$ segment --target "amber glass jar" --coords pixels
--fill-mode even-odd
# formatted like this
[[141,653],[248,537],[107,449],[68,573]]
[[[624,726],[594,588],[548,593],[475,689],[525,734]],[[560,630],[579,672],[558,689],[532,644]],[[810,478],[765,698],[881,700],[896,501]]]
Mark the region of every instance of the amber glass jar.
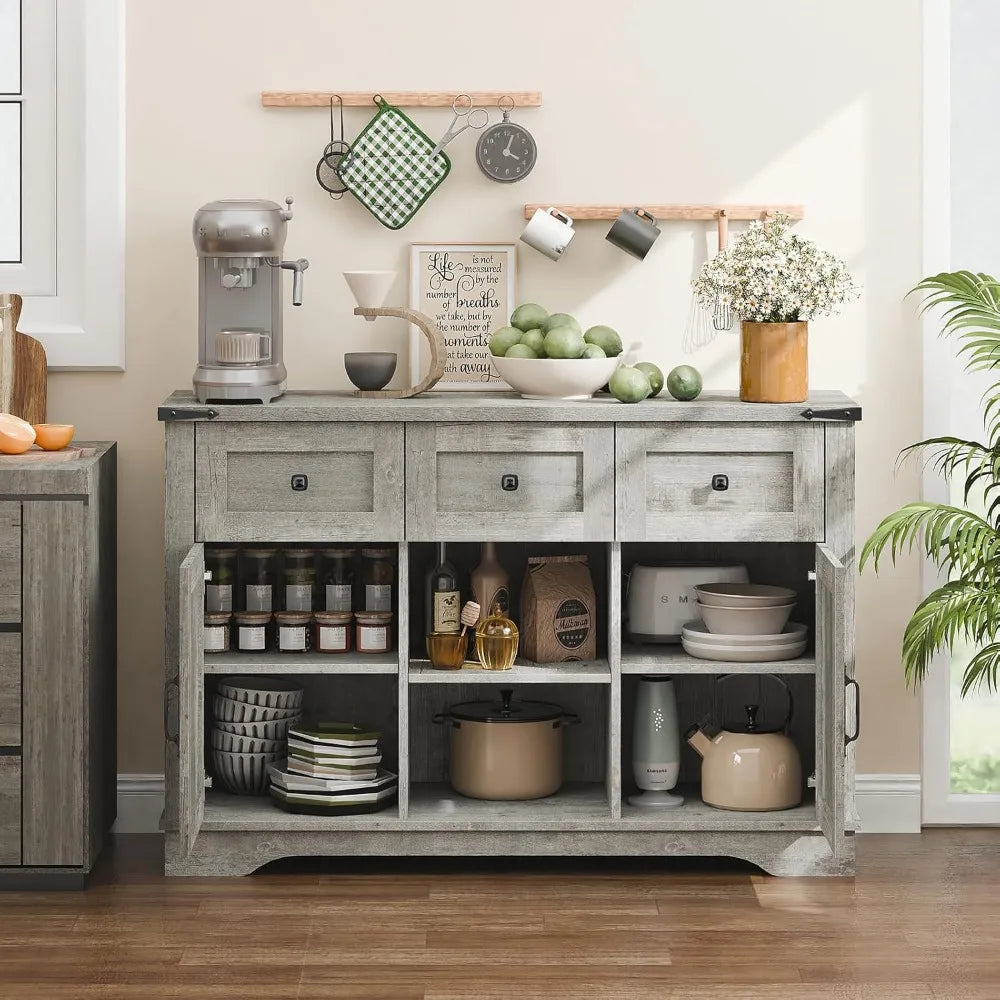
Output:
[[274,548],[247,548],[241,552],[241,576],[244,594],[243,609],[248,612],[272,612],[274,608],[274,593],[277,553]]
[[330,654],[343,653],[349,652],[352,648],[353,630],[352,626],[354,616],[349,612],[317,612],[314,617],[314,647],[317,652]]
[[362,553],[362,576],[364,587],[364,612],[392,612],[394,600],[394,588],[396,580],[395,548],[363,548]]
[[226,652],[230,651],[232,614],[225,612],[206,612],[204,616],[203,649],[205,653]]
[[205,611],[209,613],[232,612],[236,570],[237,552],[235,548],[207,548],[205,552],[205,569],[211,573],[211,579],[205,583]]
[[273,616],[268,612],[239,612],[235,614],[237,649],[242,652],[264,652],[273,650],[274,646],[273,633]]
[[392,626],[394,615],[390,612],[358,612],[355,616],[356,623],[355,634],[355,647],[358,653],[382,653],[390,651],[393,647],[392,636]]
[[278,651],[284,653],[303,653],[310,652],[312,648],[312,616],[309,612],[284,611],[275,614],[276,643]]
[[325,548],[321,553],[322,559],[323,605],[327,612],[352,612],[354,608],[355,565],[357,558],[357,549],[352,547]]
[[284,602],[283,609],[290,612],[311,612],[315,606],[316,578],[316,553],[310,548],[289,548],[284,551]]

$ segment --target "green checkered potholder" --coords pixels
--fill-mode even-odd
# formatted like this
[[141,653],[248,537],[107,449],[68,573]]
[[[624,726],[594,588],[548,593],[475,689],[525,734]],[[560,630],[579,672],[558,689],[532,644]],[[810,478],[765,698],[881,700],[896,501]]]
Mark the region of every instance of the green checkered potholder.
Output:
[[449,173],[452,162],[443,151],[431,156],[435,143],[403,113],[376,95],[377,114],[352,144],[350,150],[338,167],[339,176],[350,192],[386,227],[397,230],[405,226]]

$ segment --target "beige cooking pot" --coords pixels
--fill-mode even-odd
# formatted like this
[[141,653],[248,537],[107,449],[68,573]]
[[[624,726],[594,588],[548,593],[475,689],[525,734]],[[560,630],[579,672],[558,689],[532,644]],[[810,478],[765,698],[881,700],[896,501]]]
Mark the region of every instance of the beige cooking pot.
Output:
[[787,734],[793,711],[793,699],[788,686],[775,675],[767,675],[783,686],[788,698],[788,710],[782,725],[766,729],[757,720],[759,705],[745,704],[746,719],[742,725],[729,725],[710,738],[701,727],[695,726],[686,734],[687,742],[702,756],[701,783],[702,799],[706,804],[723,809],[746,811],[766,811],[786,809],[799,805],[802,798],[802,768],[798,750]]
[[563,779],[563,728],[580,721],[577,715],[565,711],[557,704],[539,701],[514,701],[512,689],[503,689],[500,701],[461,702],[432,717],[435,723],[448,725],[450,734],[450,782],[455,791],[471,798],[494,800],[525,800],[545,797],[558,791]]

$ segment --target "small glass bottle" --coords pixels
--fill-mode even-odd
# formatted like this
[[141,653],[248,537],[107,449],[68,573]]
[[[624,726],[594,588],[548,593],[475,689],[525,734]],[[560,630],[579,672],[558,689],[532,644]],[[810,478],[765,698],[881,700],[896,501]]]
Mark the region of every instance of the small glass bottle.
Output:
[[270,612],[274,611],[273,594],[275,579],[276,550],[272,548],[249,548],[242,551],[241,570],[244,595],[244,605],[242,609],[249,612]]
[[289,548],[284,551],[284,610],[292,612],[310,612],[314,609],[316,580],[315,552],[310,548]]
[[395,551],[390,548],[363,548],[362,553],[362,572],[364,588],[364,612],[391,612],[393,605],[393,588],[395,581]]
[[359,612],[355,615],[356,625],[356,637],[355,647],[358,653],[383,653],[392,650],[392,628],[393,614],[389,612]]
[[470,579],[473,598],[480,606],[480,623],[488,616],[495,603],[499,603],[501,612],[505,614],[509,613],[509,575],[498,560],[496,542],[484,542],[482,546],[482,555],[479,563],[472,572]]
[[230,612],[206,612],[204,616],[203,641],[203,649],[205,653],[226,652],[230,651],[230,635],[232,616]]
[[263,652],[270,651],[273,647],[272,625],[273,617],[270,612],[254,612],[247,611],[235,613],[237,647],[240,652]]
[[461,605],[459,588],[456,570],[447,558],[446,544],[441,541],[438,545],[438,558],[436,566],[427,574],[425,585],[425,635],[452,633],[458,633],[461,627],[460,618]]
[[275,613],[275,617],[278,651],[284,653],[306,653],[312,650],[312,616],[309,612],[289,611]]
[[237,552],[235,548],[205,548],[205,567],[211,574],[211,579],[205,584],[205,611],[209,613],[233,612],[233,596],[236,573],[236,564]]
[[323,561],[322,580],[324,588],[323,603],[327,612],[352,612],[354,608],[355,563],[358,549],[348,547],[326,548],[321,553]]
[[314,619],[314,647],[317,652],[328,654],[347,653],[352,649],[353,630],[352,626],[354,617],[351,612],[330,611],[326,612],[316,612]]
[[502,611],[498,601],[493,604],[490,615],[476,627],[476,649],[480,663],[485,670],[509,670],[513,665],[517,655],[519,640],[519,633],[516,625]]

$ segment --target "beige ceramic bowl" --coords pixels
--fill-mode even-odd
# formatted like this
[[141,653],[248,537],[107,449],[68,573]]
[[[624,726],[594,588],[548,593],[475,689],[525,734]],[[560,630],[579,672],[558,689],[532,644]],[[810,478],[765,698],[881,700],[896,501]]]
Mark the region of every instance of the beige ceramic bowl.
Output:
[[694,586],[699,601],[712,606],[740,608],[774,606],[788,602],[794,603],[797,597],[797,591],[785,587],[748,583],[714,583]]
[[795,605],[791,603],[772,607],[745,608],[713,607],[699,603],[698,608],[704,622],[711,633],[730,635],[768,636],[782,632]]

